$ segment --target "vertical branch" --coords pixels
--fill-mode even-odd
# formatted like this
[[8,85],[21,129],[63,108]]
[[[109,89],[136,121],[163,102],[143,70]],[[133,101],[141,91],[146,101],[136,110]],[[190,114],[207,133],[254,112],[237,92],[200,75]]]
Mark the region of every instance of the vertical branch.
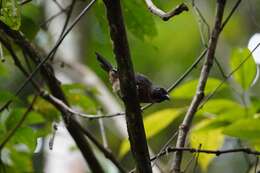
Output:
[[111,39],[112,39],[114,46],[114,52],[116,59],[118,67],[120,84],[120,88],[122,93],[122,98],[124,102],[126,111],[126,116],[127,128],[132,152],[137,166],[137,170],[142,173],[151,173],[152,171],[147,143],[139,102],[137,95],[135,79],[133,67],[131,60],[129,47],[125,28],[123,18],[122,12],[120,4],[120,0],[103,0],[106,7],[107,14],[107,18],[109,23]]
[[[215,19],[215,23],[214,26],[209,43],[208,53],[202,68],[195,96],[194,96],[187,112],[182,123],[179,128],[179,132],[176,147],[184,147],[186,138],[192,123],[193,118],[201,102],[204,97],[204,92],[205,88],[211,68],[214,61],[214,57],[218,39],[220,33],[222,29],[222,22],[225,4],[227,0],[217,0],[217,7],[216,11],[217,11]],[[183,152],[180,151],[176,152],[175,157],[173,162],[172,173],[173,171],[176,173],[180,173],[182,156],[182,153]]]

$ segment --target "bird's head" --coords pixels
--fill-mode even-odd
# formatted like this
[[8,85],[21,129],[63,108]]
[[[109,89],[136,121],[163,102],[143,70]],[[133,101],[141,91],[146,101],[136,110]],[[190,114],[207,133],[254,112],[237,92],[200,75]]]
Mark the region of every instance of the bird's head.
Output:
[[152,91],[152,100],[155,102],[161,102],[165,100],[170,100],[170,96],[169,96],[167,91],[163,88],[156,87],[158,88],[154,88]]

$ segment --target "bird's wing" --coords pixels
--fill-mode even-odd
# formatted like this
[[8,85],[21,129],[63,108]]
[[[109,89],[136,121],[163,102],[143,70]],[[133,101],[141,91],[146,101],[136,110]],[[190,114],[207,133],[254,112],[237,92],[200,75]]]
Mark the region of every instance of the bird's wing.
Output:
[[141,74],[137,74],[135,77],[137,88],[138,93],[139,101],[143,103],[147,103],[151,101],[151,96],[152,84],[149,79],[145,76]]

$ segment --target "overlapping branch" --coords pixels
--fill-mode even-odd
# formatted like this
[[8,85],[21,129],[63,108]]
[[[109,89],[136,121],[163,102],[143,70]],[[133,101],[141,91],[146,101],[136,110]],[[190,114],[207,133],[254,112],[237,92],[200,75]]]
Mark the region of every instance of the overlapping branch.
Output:
[[217,156],[224,154],[229,154],[233,153],[242,152],[248,154],[250,154],[258,156],[260,155],[260,151],[253,150],[249,148],[239,148],[235,149],[219,150],[214,150],[200,149],[192,148],[182,147],[178,148],[171,147],[167,148],[162,152],[158,155],[151,158],[151,161],[153,161],[160,157],[161,157],[168,154],[169,153],[181,152],[186,151],[192,153],[200,153],[213,154]]
[[[179,131],[178,137],[176,145],[177,148],[182,147],[184,147],[187,135],[188,132],[191,126],[192,121],[197,110],[200,104],[204,97],[204,92],[209,74],[214,61],[215,52],[217,45],[218,40],[221,30],[222,22],[226,0],[217,0],[217,13],[216,15],[214,27],[211,35],[207,56],[203,65],[200,76],[195,96],[194,96],[186,114],[182,123],[180,126]],[[176,173],[180,173],[181,171],[180,169],[182,157],[182,151],[177,151],[173,163],[172,169],[171,171]]]
[[114,52],[116,59],[118,67],[120,84],[120,89],[124,103],[125,107],[127,126],[131,148],[134,158],[136,163],[137,169],[140,173],[151,173],[152,171],[148,149],[144,127],[143,121],[142,117],[136,88],[135,77],[133,67],[131,60],[130,52],[128,43],[127,38],[120,2],[120,0],[103,0],[106,7],[107,17],[110,29],[110,35],[114,45]]
[[165,12],[157,7],[152,1],[153,0],[145,0],[146,4],[147,5],[149,10],[154,14],[158,16],[163,20],[166,21],[177,15],[178,15],[185,11],[188,11],[188,7],[183,3],[179,5],[170,11],[169,12]]

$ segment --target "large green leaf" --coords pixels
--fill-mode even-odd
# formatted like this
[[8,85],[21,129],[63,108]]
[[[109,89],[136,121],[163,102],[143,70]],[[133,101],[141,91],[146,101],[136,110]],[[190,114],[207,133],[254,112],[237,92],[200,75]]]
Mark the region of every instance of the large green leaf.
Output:
[[206,103],[201,110],[199,110],[198,114],[203,115],[206,117],[213,117],[219,121],[219,120],[224,121],[233,122],[240,119],[254,114],[254,110],[250,109],[252,108],[247,108],[233,101],[225,99],[213,99],[215,100],[211,100]]
[[19,127],[12,138],[11,137],[10,144],[25,144],[31,152],[34,151],[34,150],[36,146],[36,141],[37,137],[35,132],[32,128],[28,127],[20,127],[20,129]]
[[19,1],[17,0],[1,0],[2,5],[0,11],[0,20],[3,22],[11,28],[15,30],[18,30],[21,24],[21,21],[20,8],[18,4]]
[[[179,116],[183,111],[183,109],[166,109],[159,111],[147,116],[144,120],[144,124],[146,133],[147,140],[148,139],[152,137],[157,134],[171,124],[175,119],[179,117]],[[119,156],[122,157],[129,151],[130,147],[128,139],[125,139],[122,143],[120,149]]]
[[39,30],[40,28],[40,22],[42,19],[42,11],[39,6],[35,5],[31,3],[28,4],[24,6],[23,7],[21,11],[21,26],[20,30],[25,34],[27,38],[32,39],[33,39]]
[[[97,107],[97,102],[95,102],[93,98],[89,97],[88,97],[86,88],[83,85],[79,84],[75,83],[77,84],[70,84],[62,85],[63,90],[65,93],[72,106],[78,106],[84,110],[85,111],[89,113],[96,113]],[[97,91],[92,90],[94,91],[88,91],[92,93]]]
[[[8,130],[11,129],[19,122],[26,111],[27,108],[16,108],[14,109],[13,109],[6,120],[5,125],[6,123],[6,127]],[[44,119],[41,114],[33,111],[29,113],[28,114],[26,118],[23,123],[24,126],[29,125],[44,123],[45,120]]]
[[[50,103],[41,98],[37,98],[37,100],[33,106],[34,110],[35,111],[40,114],[43,115],[44,118],[49,121],[53,121],[58,119],[60,118],[59,114],[60,115],[59,111]],[[29,100],[32,100],[32,98],[30,95]]]
[[[238,84],[240,84],[243,89],[246,90],[250,87],[255,77],[257,68],[252,56],[250,56],[250,58],[234,73],[233,77]],[[230,60],[230,65],[232,70],[234,70],[238,67],[239,67],[242,62],[250,55],[250,50],[247,48],[238,48],[240,49],[235,49],[232,54]]]
[[[188,99],[193,97],[196,91],[197,86],[198,84],[198,80],[191,80],[181,85],[173,91],[170,93],[171,97],[175,98],[184,99]],[[213,91],[221,82],[220,80],[213,78],[209,78],[207,82],[207,84],[205,90],[205,95],[206,95]],[[222,85],[222,89],[228,86],[224,85],[226,84]]]
[[224,127],[223,133],[227,135],[237,137],[242,139],[251,140],[255,140],[259,139],[260,129],[260,119],[250,118],[246,118],[248,119],[242,119],[238,121],[237,121],[229,126],[228,125],[225,129]]
[[157,34],[156,26],[151,14],[147,9],[145,4],[144,1],[140,0],[129,0],[125,1],[121,1],[123,2],[123,8],[125,16],[126,22],[127,27],[133,35],[140,39],[144,39],[145,36],[153,37],[154,36]]
[[[206,120],[202,121],[193,128],[190,134],[189,139],[192,148],[198,148],[201,144],[201,148],[204,149],[216,150],[220,148],[224,141],[224,136],[222,133],[222,128],[216,128],[212,130],[206,129],[208,130],[201,130],[211,122],[210,120]],[[206,154],[201,153],[199,157],[198,156],[198,161],[202,169],[202,170],[206,171],[207,168],[209,164],[215,156],[214,155]]]
[[[140,0],[132,0],[130,1],[122,1],[122,6],[124,14],[124,17],[127,29],[129,30],[131,34],[138,38],[142,40],[146,37],[152,37],[156,35],[157,31],[156,26],[151,13],[147,9],[144,1]],[[94,31],[96,35],[95,36],[98,40],[104,44],[106,38],[102,38],[105,36],[102,34],[107,33],[107,24],[104,6],[102,2],[98,2],[94,8],[95,8],[95,15],[97,18],[99,23],[99,27],[97,28],[96,24],[94,25],[95,31]],[[101,30],[103,32],[100,32],[100,28]]]

